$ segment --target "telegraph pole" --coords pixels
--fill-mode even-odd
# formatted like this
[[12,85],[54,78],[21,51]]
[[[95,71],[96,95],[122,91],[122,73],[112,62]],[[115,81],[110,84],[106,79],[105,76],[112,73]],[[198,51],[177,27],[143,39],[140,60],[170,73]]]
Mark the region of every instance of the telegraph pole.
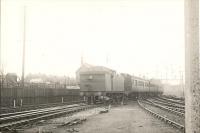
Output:
[[182,91],[183,98],[184,96],[184,91],[183,78],[183,71],[181,70],[179,71],[180,75],[180,79],[179,82],[181,89],[180,91]]
[[23,49],[22,62],[22,78],[21,76],[22,87],[24,87],[24,81],[25,67],[25,50],[26,46],[25,48],[26,38],[26,6],[24,6],[24,22],[23,35]]

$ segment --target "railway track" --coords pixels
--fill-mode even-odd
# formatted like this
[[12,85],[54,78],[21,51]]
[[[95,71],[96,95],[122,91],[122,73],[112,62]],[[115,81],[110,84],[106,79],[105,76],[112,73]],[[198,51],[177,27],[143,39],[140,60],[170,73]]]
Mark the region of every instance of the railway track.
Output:
[[163,97],[169,99],[180,101],[182,101],[186,100],[182,97],[177,97],[165,95],[163,95],[159,97]]
[[40,109],[44,108],[53,107],[67,105],[79,103],[83,103],[85,101],[74,101],[70,102],[56,103],[43,104],[33,105],[23,105],[22,107],[18,106],[16,108],[12,107],[2,107],[0,110],[1,110],[1,114],[13,113],[18,112],[31,110],[36,109]]
[[163,106],[163,103],[157,102],[153,101],[155,100],[146,99],[150,104],[159,108],[167,111],[178,115],[179,116],[184,117],[185,113],[185,110],[181,108],[168,105],[169,104],[166,105],[165,103]]
[[184,113],[185,107],[185,105],[183,105],[171,102],[167,101],[163,99],[157,98],[153,98],[152,101],[156,103],[161,104],[165,106],[176,108],[182,110]]
[[185,104],[184,100],[176,99],[177,100],[173,99],[159,96],[158,98],[162,99],[166,101],[179,104],[184,105],[185,105]]
[[82,110],[88,109],[94,107],[95,107],[95,105],[77,104],[73,104],[75,105],[62,106],[49,108],[43,109],[33,110],[20,112],[14,113],[5,114],[1,115],[0,122],[0,131],[12,130],[22,125],[32,123],[41,120],[48,119],[60,116],[67,114],[69,114],[81,111]]
[[177,115],[172,113],[169,111],[163,110],[160,108],[157,107],[159,106],[154,106],[151,102],[147,101],[139,100],[138,101],[139,106],[154,116],[165,122],[174,127],[179,129],[184,132],[185,129],[184,124],[184,117],[177,116]]

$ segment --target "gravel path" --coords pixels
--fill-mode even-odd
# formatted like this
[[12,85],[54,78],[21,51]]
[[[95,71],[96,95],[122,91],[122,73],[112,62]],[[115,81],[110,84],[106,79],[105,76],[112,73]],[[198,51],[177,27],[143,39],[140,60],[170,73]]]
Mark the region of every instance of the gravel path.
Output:
[[100,109],[93,109],[77,113],[76,115],[70,116],[71,117],[79,118],[82,117],[88,119],[81,124],[78,124],[71,127],[66,126],[60,127],[58,126],[59,124],[70,120],[69,116],[54,119],[46,121],[43,124],[34,126],[24,130],[22,133],[40,133],[38,132],[45,133],[78,133],[180,133],[182,132],[174,128],[155,118],[138,106],[137,102],[131,102],[126,105],[119,106],[113,107],[112,105],[108,113],[105,113],[99,114],[99,110],[102,110]]
[[136,102],[132,102],[131,104],[119,107],[113,108],[111,106],[111,110],[108,113],[97,115],[93,117],[90,117],[86,123],[78,126],[79,132],[84,133],[180,133],[180,131],[171,127],[163,122],[160,121],[144,111],[144,110],[140,108]]

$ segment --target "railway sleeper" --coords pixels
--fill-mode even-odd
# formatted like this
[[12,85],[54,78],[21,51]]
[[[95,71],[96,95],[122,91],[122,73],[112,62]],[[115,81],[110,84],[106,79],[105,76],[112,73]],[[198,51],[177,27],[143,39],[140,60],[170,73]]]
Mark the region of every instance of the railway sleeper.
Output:
[[184,133],[185,131],[185,127],[182,125],[168,119],[162,116],[161,116],[158,114],[148,109],[142,105],[141,104],[138,99],[138,102],[139,106],[148,112],[151,112],[149,113],[154,115],[152,116],[160,116],[156,118],[158,118],[168,124],[172,126],[173,127],[177,128],[183,131]]
[[[176,111],[168,107],[165,107],[157,104],[149,100],[146,101],[149,101],[151,104],[151,105],[155,106],[161,109],[165,110],[169,112],[171,112],[178,115],[179,116],[183,117],[184,115],[184,113]],[[149,104],[148,102],[146,103]]]
[[22,125],[26,125],[27,123],[31,124],[29,123],[33,123],[40,120],[49,119],[65,115],[66,114],[70,114],[81,111],[82,110],[86,110],[97,106],[91,106],[89,107],[83,107],[74,109],[61,111],[57,112],[55,112],[52,114],[45,114],[45,115],[33,118],[25,119],[27,120],[22,120],[18,121],[5,124],[0,125],[0,130],[2,131],[13,130],[13,128],[10,128],[14,126],[14,128],[18,127]]

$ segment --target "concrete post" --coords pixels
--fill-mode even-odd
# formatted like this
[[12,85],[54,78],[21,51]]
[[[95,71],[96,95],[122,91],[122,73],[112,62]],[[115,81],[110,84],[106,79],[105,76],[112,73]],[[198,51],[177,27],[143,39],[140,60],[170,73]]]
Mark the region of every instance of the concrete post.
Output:
[[200,133],[200,92],[199,71],[199,0],[185,0],[185,85],[186,83],[185,90],[185,105],[186,109],[185,118],[185,123],[186,133]]

